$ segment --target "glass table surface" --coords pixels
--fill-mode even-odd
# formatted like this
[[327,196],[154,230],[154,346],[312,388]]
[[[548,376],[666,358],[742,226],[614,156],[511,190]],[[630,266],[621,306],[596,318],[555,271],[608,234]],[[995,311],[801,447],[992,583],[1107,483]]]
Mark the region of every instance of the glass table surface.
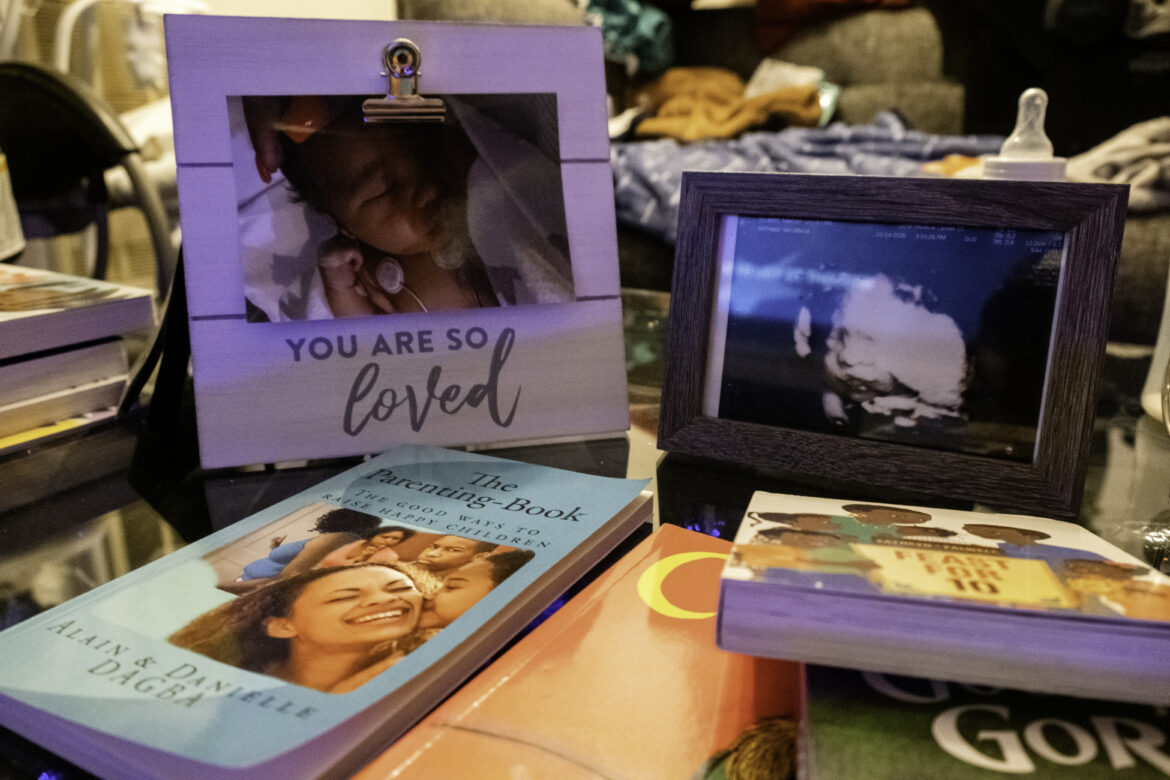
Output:
[[[0,455],[0,627],[5,627],[69,599],[309,487],[361,461],[353,458],[205,472],[198,469],[192,407],[187,403],[179,419],[168,421],[161,436],[144,413],[66,438]],[[724,538],[733,536],[753,490],[819,494],[845,498],[972,508],[970,504],[856,488],[841,496],[833,489],[696,459],[663,454],[655,445],[668,316],[668,297],[661,293],[629,290],[623,293],[631,428],[612,438],[482,450],[487,454],[600,475],[651,479],[655,494],[654,525],[670,523]],[[1165,555],[1170,543],[1170,438],[1161,422],[1143,413],[1138,398],[1150,364],[1151,349],[1109,345],[1100,390],[1080,522],[1109,541],[1170,573]],[[86,773],[6,730],[0,728],[0,777],[88,778]],[[651,530],[646,527],[599,566],[598,572]]]

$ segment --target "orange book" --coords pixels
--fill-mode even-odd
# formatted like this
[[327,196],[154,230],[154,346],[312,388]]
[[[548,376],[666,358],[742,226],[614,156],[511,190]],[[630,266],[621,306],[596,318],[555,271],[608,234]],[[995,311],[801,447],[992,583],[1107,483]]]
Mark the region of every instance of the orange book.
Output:
[[597,778],[687,778],[760,718],[796,714],[799,668],[796,664],[729,653],[716,648],[714,635],[720,573],[731,543],[674,526],[663,526],[456,693],[356,776],[360,779],[466,777],[507,780],[518,777]]

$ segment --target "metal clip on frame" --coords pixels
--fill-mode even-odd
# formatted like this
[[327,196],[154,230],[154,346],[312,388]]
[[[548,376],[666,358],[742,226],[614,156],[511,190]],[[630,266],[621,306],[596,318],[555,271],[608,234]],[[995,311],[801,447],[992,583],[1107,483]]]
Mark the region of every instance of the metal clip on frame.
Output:
[[370,98],[363,102],[363,111],[366,123],[410,122],[415,123],[442,123],[446,116],[446,105],[441,99],[424,97],[419,94],[418,87],[421,62],[421,55],[417,45],[404,37],[386,46],[383,51],[382,60],[386,70],[382,73],[388,77],[388,94],[383,98]]

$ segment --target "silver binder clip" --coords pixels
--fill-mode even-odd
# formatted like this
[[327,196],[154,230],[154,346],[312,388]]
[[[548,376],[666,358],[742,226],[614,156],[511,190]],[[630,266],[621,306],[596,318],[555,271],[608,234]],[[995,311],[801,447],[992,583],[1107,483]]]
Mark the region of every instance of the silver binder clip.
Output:
[[365,123],[409,122],[420,123],[439,123],[445,121],[446,105],[441,99],[424,97],[419,94],[418,87],[421,59],[420,50],[411,40],[401,38],[386,46],[383,51],[382,58],[386,71],[382,74],[388,76],[388,94],[383,98],[369,98],[363,104]]

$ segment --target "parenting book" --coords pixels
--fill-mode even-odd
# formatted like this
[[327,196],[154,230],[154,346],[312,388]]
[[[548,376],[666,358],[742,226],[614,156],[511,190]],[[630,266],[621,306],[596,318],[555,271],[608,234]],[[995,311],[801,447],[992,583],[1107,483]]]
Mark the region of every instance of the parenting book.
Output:
[[1170,776],[1170,715],[1165,707],[1044,695],[1011,690],[808,665],[800,730],[799,780],[830,780],[862,776],[874,780],[974,780],[1025,776],[1039,780],[1079,780],[1115,778],[1164,778]]
[[403,445],[61,606],[0,633],[0,723],[92,772],[110,777],[315,777],[344,775],[363,765],[419,719],[651,514],[644,481],[603,478],[429,446]]
[[723,573],[719,617],[719,645],[733,651],[822,664],[1080,696],[1170,704],[1170,666],[1150,660],[1170,657],[1170,578],[1078,525],[1044,518],[844,501],[758,492],[753,497]]
[[720,767],[729,748],[743,741],[740,735],[763,721],[792,719],[798,706],[799,665],[723,652],[714,645],[714,625],[720,570],[730,548],[730,542],[665,524],[450,698],[357,776],[360,780],[432,778],[476,778],[480,780],[511,780],[515,778],[726,778]]

